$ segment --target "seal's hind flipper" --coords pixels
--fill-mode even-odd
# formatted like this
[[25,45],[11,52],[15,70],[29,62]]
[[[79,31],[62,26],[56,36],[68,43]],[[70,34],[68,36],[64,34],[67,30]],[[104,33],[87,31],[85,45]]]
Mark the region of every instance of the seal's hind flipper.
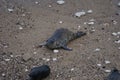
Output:
[[40,44],[39,43],[38,47],[42,47],[46,45],[47,43],[48,42],[44,42]]
[[72,51],[72,48],[69,48],[66,46],[61,47],[65,50]]

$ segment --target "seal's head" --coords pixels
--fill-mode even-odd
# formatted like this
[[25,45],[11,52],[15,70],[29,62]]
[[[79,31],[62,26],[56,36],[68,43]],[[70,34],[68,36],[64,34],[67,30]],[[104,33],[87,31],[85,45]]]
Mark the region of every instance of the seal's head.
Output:
[[79,31],[76,33],[76,37],[80,37],[86,35],[86,33],[84,32]]

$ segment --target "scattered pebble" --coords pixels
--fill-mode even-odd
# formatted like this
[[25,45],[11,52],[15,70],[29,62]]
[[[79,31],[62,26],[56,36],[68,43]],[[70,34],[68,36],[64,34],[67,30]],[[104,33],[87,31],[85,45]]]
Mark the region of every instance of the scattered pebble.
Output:
[[118,35],[120,35],[120,32],[117,32]]
[[59,51],[60,50],[55,50],[57,49],[53,50],[54,53],[58,53]]
[[3,78],[5,75],[5,73],[2,73]]
[[120,2],[118,2],[117,6],[120,7]]
[[79,24],[78,29],[79,31],[81,27],[81,26]]
[[23,14],[22,14],[23,17],[27,15]]
[[113,24],[116,25],[117,23],[117,21],[113,20]]
[[110,73],[112,71],[110,70],[105,70],[105,72]]
[[10,59],[5,59],[5,61],[10,61]]
[[117,48],[120,49],[120,47]]
[[88,22],[88,25],[92,25],[96,23],[94,22]]
[[10,55],[10,57],[15,57],[12,55]]
[[24,28],[20,26],[19,29],[22,30]]
[[91,19],[88,21],[94,22],[95,20],[96,19]]
[[106,60],[105,63],[106,64],[110,64],[111,62]]
[[116,40],[115,43],[119,44],[120,42],[120,40]]
[[36,4],[40,3],[36,1],[35,4]]
[[94,51],[95,51],[97,52],[101,50],[98,48],[97,47]]
[[25,61],[29,61],[27,60],[31,59],[32,55],[28,53],[25,53],[23,56],[23,60]]
[[86,12],[91,14],[93,11],[91,10],[89,10]]
[[57,58],[54,58],[51,60],[56,61],[57,61]]
[[27,70],[29,69],[25,69],[25,72],[29,71]]
[[76,17],[80,17],[85,15],[87,13],[84,11],[80,11],[82,12],[76,12],[75,15]]
[[47,62],[51,60],[50,59],[46,59]]
[[57,4],[61,5],[65,3],[65,1],[63,0],[58,0],[57,3]]
[[9,13],[10,12],[11,12],[15,11],[11,8],[8,8]]
[[97,64],[97,66],[101,67],[103,65],[101,64]]
[[117,33],[113,32],[112,34],[113,36],[117,36]]
[[74,71],[74,68],[71,68],[71,71]]
[[47,6],[50,8],[53,6],[49,5]]
[[37,54],[37,52],[33,52],[33,54]]
[[60,24],[64,23],[62,22],[64,21],[59,21]]

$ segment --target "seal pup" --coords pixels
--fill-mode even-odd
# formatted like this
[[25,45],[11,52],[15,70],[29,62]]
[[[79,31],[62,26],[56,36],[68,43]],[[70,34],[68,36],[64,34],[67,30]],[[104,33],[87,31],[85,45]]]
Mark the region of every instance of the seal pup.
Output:
[[118,70],[119,69],[114,68],[109,75],[106,80],[120,80],[120,74]]
[[67,44],[71,41],[75,39],[80,38],[82,36],[86,35],[86,33],[81,31],[79,31],[75,33],[69,30],[64,28],[59,28],[61,29],[57,29],[50,38],[43,43],[39,45],[39,47],[46,46],[50,49],[53,49],[51,50],[56,49],[63,48],[63,49],[71,51],[72,49],[67,47]]
[[47,75],[48,77],[50,73],[50,69],[48,65],[43,65],[41,66],[32,68],[29,75],[30,79],[28,80],[41,80],[47,77]]

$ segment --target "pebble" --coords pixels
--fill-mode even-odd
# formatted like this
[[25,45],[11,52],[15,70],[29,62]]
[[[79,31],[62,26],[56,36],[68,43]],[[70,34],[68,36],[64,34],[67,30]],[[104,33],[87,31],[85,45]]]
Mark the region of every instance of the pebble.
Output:
[[5,61],[10,61],[10,59],[5,59]]
[[81,27],[81,26],[79,24],[78,29],[79,31]]
[[54,58],[51,60],[56,61],[57,61],[57,58]]
[[86,12],[91,14],[93,11],[91,9]]
[[120,35],[120,32],[117,32],[118,35]]
[[61,5],[65,3],[65,1],[63,0],[58,0],[57,3],[57,4]]
[[47,6],[50,8],[53,6],[49,5]]
[[35,3],[36,4],[38,4],[37,0]]
[[120,2],[119,1],[117,5],[118,5],[119,8],[120,6]]
[[47,62],[51,60],[50,59],[46,59]]
[[11,8],[8,8],[9,13],[10,12],[11,12],[15,11]]
[[106,60],[105,63],[106,64],[110,64],[111,62]]
[[80,11],[82,12],[76,12],[75,15],[76,17],[80,17],[85,15],[87,13],[84,11]]
[[60,50],[55,50],[57,49],[53,50],[54,53],[58,53],[59,51]]
[[5,73],[2,73],[3,78],[5,75]]
[[20,26],[19,29],[22,30],[24,28]]
[[32,55],[28,53],[25,53],[23,56],[23,60],[27,61],[28,60],[32,57]]
[[59,21],[60,24],[64,23],[62,22],[64,21]]
[[71,71],[74,71],[74,68],[71,68]]
[[25,72],[29,71],[27,70],[29,69],[25,69]]
[[113,32],[112,34],[113,36],[117,36],[117,33]]
[[33,52],[33,54],[37,54],[37,52]]
[[94,22],[88,22],[88,25],[92,25],[96,23]]
[[120,49],[120,47],[117,48]]
[[98,48],[97,47],[94,51],[95,51],[97,52],[101,50]]
[[12,55],[10,55],[10,57],[15,57]]
[[115,43],[119,44],[120,42],[120,40],[116,40]]
[[103,65],[101,64],[97,64],[97,66],[101,67]]
[[110,73],[112,71],[110,70],[105,70],[105,72]]
[[23,17],[27,15],[23,14],[22,14]]

